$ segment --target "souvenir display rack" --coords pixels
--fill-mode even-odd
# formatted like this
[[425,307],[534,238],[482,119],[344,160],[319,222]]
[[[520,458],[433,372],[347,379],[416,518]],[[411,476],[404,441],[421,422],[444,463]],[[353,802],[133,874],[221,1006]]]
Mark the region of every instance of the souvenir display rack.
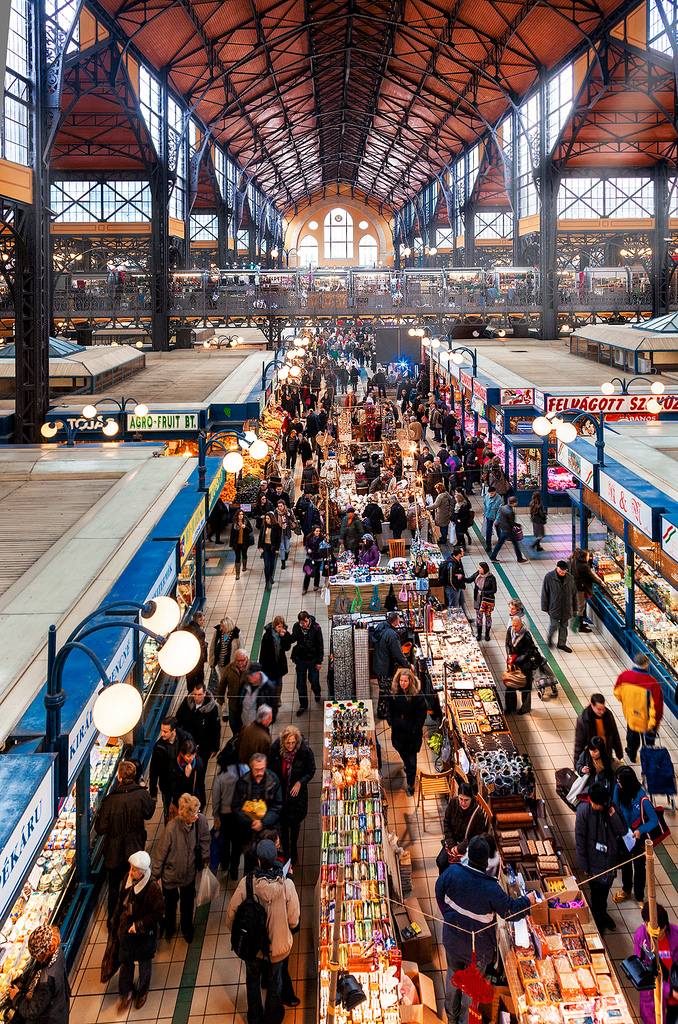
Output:
[[397,989],[388,979],[388,969],[394,966],[399,976],[402,957],[397,946],[389,899],[389,877],[393,870],[393,855],[388,842],[380,779],[376,767],[376,748],[371,701],[330,701],[324,705],[323,774],[321,833],[321,872],[318,890],[319,1022],[327,1022],[331,980],[330,962],[334,934],[336,901],[341,896],[341,912],[338,928],[340,969],[354,974],[368,997],[359,1009],[361,1015],[357,1018],[337,1007],[334,1021],[364,1020],[380,1024],[400,1024]]

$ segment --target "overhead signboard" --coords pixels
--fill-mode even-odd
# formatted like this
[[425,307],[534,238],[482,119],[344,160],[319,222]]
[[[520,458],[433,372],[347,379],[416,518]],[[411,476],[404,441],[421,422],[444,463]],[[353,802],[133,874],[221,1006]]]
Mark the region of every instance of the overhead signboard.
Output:
[[634,493],[604,472],[602,470],[599,474],[599,487],[600,497],[614,508],[628,521],[635,525],[651,539],[653,536],[653,508],[634,494]]
[[461,370],[459,372],[459,381],[468,392],[473,393],[473,377],[465,371]]
[[535,403],[535,392],[533,388],[520,389],[518,388],[502,388],[500,391],[500,406],[533,406]]
[[184,412],[174,411],[165,411],[163,412],[150,412],[144,416],[138,416],[134,414],[127,414],[127,430],[131,432],[153,433],[184,432],[199,432],[199,415],[197,411]]
[[[653,415],[647,407],[649,401],[659,397],[652,394],[641,395],[635,394],[605,396],[599,393],[593,394],[548,395],[546,412],[564,412],[569,409],[577,409],[588,413],[632,414]],[[678,394],[660,396],[663,412],[678,412]]]
[[559,463],[564,466],[567,470],[589,488],[593,488],[594,472],[594,465],[569,446],[559,441],[557,445],[557,458]]
[[678,563],[678,526],[663,516],[661,518],[661,529],[662,535],[661,546],[668,556]]

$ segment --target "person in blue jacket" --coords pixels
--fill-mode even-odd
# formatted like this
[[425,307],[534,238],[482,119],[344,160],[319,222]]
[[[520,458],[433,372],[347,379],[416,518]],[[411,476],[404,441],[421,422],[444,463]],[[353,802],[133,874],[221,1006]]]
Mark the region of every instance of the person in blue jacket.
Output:
[[613,796],[613,801],[636,841],[635,846],[629,851],[625,844],[620,844],[619,853],[620,861],[626,861],[634,857],[639,858],[630,863],[624,863],[621,868],[622,889],[617,891],[612,898],[618,903],[635,896],[636,901],[642,906],[644,902],[646,875],[646,866],[645,857],[638,854],[644,853],[644,844],[647,834],[659,825],[659,820],[651,801],[631,767],[625,766],[619,770]]
[[472,1000],[453,985],[452,979],[455,972],[468,966],[472,959],[472,941],[471,932],[475,933],[476,966],[483,973],[494,960],[496,948],[496,931],[494,927],[496,916],[515,919],[526,916],[536,899],[534,891],[518,899],[511,898],[494,878],[486,874],[490,853],[489,845],[483,836],[475,836],[469,841],[467,857],[459,864],[453,864],[438,877],[435,889],[436,900],[444,918],[443,939],[447,962],[445,1007],[449,1024],[468,1024],[468,1011]]

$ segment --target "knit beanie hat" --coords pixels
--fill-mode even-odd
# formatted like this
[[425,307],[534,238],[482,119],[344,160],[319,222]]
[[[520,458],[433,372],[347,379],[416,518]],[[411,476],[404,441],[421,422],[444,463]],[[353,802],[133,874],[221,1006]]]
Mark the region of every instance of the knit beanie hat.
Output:
[[490,853],[487,841],[481,836],[474,836],[470,841],[468,847],[468,858],[469,866],[473,867],[481,871],[485,872],[487,868]]
[[262,840],[257,844],[256,853],[261,867],[266,869],[272,867],[276,864],[278,855],[276,845],[270,840]]

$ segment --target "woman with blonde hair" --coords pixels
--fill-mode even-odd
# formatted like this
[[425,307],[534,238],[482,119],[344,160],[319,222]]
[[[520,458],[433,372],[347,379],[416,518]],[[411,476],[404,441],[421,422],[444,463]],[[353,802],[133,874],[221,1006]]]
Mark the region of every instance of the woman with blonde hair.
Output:
[[285,856],[291,859],[293,866],[297,861],[297,842],[301,825],[307,814],[308,808],[308,784],[315,774],[316,768],[314,754],[298,728],[293,725],[288,725],[283,730],[279,738],[274,741],[269,751],[268,768],[280,779],[282,794],[282,808],[280,814],[280,838]]
[[394,676],[391,693],[388,699],[387,720],[391,728],[391,741],[403,761],[406,777],[408,795],[413,796],[417,765],[417,755],[423,743],[423,729],[427,714],[426,698],[421,694],[419,680],[412,669],[403,667],[399,669]]
[[240,631],[233,620],[228,614],[224,614],[220,622],[216,625],[214,635],[209,650],[209,665],[215,669],[220,677],[224,669],[234,658],[237,651],[243,646]]
[[154,852],[152,871],[153,879],[161,881],[165,901],[164,930],[166,938],[171,939],[175,932],[177,904],[179,904],[181,929],[185,940],[190,944],[193,939],[193,921],[196,873],[210,864],[210,831],[206,817],[200,811],[200,800],[196,797],[184,792],[179,798],[177,817],[168,823]]

